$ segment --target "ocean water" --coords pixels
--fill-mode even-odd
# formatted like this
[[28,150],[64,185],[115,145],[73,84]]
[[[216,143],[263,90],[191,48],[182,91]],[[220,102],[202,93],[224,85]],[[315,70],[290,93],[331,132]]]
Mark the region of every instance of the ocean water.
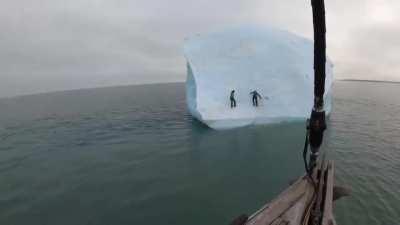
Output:
[[[193,119],[186,110],[184,84],[162,84],[157,85],[130,86],[61,92],[19,97],[0,100],[0,224],[11,225],[75,225],[110,224],[182,225],[227,224],[238,215],[244,213],[250,214],[275,196],[305,171],[301,157],[306,124],[302,122],[243,128],[227,131],[213,131]],[[400,99],[400,85],[387,83],[339,82],[334,84],[334,104],[325,138],[323,150],[335,163],[337,184],[351,187],[353,196],[336,201],[334,211],[339,225],[356,224],[370,224],[393,225],[400,224]]]

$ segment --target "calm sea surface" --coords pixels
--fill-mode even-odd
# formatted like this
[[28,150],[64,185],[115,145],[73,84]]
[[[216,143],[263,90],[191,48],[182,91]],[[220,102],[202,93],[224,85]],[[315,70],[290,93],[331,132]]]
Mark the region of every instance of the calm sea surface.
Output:
[[[287,186],[291,180],[304,173],[301,156],[305,132],[304,122],[244,128],[227,131],[213,131],[193,120],[186,110],[184,84],[162,84],[72,91],[20,97],[0,100],[0,225],[96,225],[130,225],[135,224],[158,225],[225,225],[241,213],[250,214],[272,198]],[[331,115],[323,149],[328,158],[335,160],[336,170],[336,183],[353,188],[352,196],[335,202],[335,214],[339,225],[365,224],[398,225],[400,221],[400,84],[356,82],[336,82],[334,88],[334,111]]]

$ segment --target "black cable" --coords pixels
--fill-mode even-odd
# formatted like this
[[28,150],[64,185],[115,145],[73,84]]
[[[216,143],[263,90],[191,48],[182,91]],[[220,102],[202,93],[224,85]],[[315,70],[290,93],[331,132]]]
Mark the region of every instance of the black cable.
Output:
[[309,141],[309,130],[307,127],[307,131],[306,134],[304,147],[303,152],[303,158],[305,169],[308,176],[310,173],[307,160],[307,156]]
[[307,175],[308,180],[310,181],[314,191],[310,201],[308,203],[306,207],[304,208],[306,209],[302,217],[302,224],[305,222],[307,215],[308,217],[307,212],[308,210],[312,210],[310,208],[314,202],[316,198],[317,190],[317,185],[315,181],[312,176],[312,171],[310,171],[310,169],[308,165],[307,157],[309,142],[310,128],[309,124],[310,122],[311,121],[307,120],[307,125],[305,141],[303,151],[303,159],[305,168]]

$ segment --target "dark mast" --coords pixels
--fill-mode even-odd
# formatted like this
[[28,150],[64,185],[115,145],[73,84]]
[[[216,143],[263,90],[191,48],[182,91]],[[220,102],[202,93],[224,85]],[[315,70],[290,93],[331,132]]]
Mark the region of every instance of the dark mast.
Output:
[[325,9],[324,0],[312,0],[313,21],[314,31],[314,78],[315,76],[314,85],[314,108],[319,109],[323,106],[323,98],[325,87],[325,82],[326,72],[325,68],[326,64],[326,30],[325,13]]

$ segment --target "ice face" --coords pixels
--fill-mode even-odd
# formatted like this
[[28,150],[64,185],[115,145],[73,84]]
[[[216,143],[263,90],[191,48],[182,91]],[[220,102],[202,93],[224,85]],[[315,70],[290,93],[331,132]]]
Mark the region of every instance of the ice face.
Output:
[[[194,36],[186,40],[184,47],[184,53],[187,60],[187,73],[186,90],[188,109],[193,116],[213,129],[226,129],[240,127],[255,124],[278,123],[284,121],[302,120],[310,116],[313,100],[313,42],[309,40],[288,32],[270,28],[250,27],[240,27],[210,34]],[[333,78],[333,64],[328,60],[326,65],[325,110],[329,113],[331,109],[331,89]],[[259,102],[259,107],[253,107],[251,92],[255,90],[263,97]],[[230,92],[235,89],[235,98],[238,105],[234,108],[230,108]]]

